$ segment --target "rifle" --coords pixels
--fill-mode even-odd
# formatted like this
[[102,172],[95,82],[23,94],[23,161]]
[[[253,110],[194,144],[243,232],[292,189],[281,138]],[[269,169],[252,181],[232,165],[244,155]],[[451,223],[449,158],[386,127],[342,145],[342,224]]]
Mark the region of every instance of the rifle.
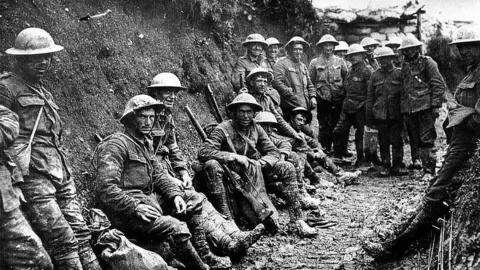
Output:
[[220,112],[219,108],[212,90],[209,84],[207,84],[207,88],[208,92],[207,93],[210,98],[211,101],[213,105],[215,114],[215,117],[218,123],[223,122],[223,118]]
[[[234,175],[230,169],[224,164],[220,163],[227,177],[233,185],[236,190],[247,200],[261,222],[262,222],[267,218],[273,214],[273,211],[267,207],[267,206],[264,202],[260,202],[243,188],[241,182],[240,184],[241,179],[238,175]],[[186,104],[185,109],[188,116],[202,140],[203,141],[207,140],[207,135],[193,114],[191,110]]]

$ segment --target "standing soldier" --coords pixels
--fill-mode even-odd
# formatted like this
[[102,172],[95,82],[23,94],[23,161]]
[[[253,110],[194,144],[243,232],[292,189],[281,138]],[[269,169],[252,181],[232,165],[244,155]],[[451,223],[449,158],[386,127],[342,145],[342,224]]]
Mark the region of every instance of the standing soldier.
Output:
[[296,36],[288,41],[285,47],[288,55],[279,59],[275,65],[273,71],[274,75],[274,79],[272,83],[273,87],[277,90],[281,97],[281,107],[285,116],[288,117],[293,109],[297,107],[303,107],[312,110],[316,108],[316,98],[315,88],[310,79],[306,65],[300,61],[304,53],[311,46],[303,38]]
[[[414,217],[401,226],[404,230],[392,240],[378,245],[369,243],[363,247],[371,255],[382,260],[394,259],[404,254],[405,250],[416,240],[423,235],[427,235],[431,225],[437,224],[437,220],[448,212],[445,201],[450,202],[454,199],[450,197],[459,189],[464,178],[460,177],[453,178],[455,174],[473,154],[476,148],[476,142],[480,136],[480,45],[480,30],[479,26],[466,25],[459,29],[456,37],[450,45],[456,46],[463,60],[468,66],[468,74],[457,87],[454,96],[457,107],[452,109],[449,113],[450,127],[452,127],[452,139],[443,165],[438,174],[433,180],[424,197]],[[410,53],[406,52],[407,60],[411,58]]]
[[[230,209],[228,205],[228,197],[232,200],[238,200],[238,196],[234,194],[232,188],[224,188],[226,183],[232,184],[232,180],[223,181],[225,172],[220,163],[226,164],[230,170],[245,181],[245,185],[257,201],[274,211],[274,215],[265,221],[274,221],[270,229],[278,230],[278,214],[265,192],[265,181],[279,181],[283,182],[282,194],[287,203],[290,220],[289,227],[301,237],[311,237],[316,235],[316,231],[305,223],[305,215],[301,208],[299,192],[293,164],[279,160],[280,152],[273,144],[261,126],[253,120],[255,113],[262,110],[262,106],[258,104],[250,94],[244,93],[237,96],[226,108],[232,112],[233,119],[222,122],[212,131],[209,137],[203,144],[199,152],[199,160],[205,163],[207,195],[214,205],[226,215],[231,215]],[[241,213],[245,217],[244,204],[240,203]],[[246,217],[255,222],[255,218]],[[256,213],[258,217],[262,213]]]
[[396,56],[393,60],[394,67],[401,68],[401,55],[399,55],[398,48],[399,48],[401,44],[401,40],[398,36],[397,38],[394,38],[386,42],[384,46],[392,49]]
[[10,110],[0,105],[0,240],[1,244],[0,253],[0,265],[9,269],[26,269],[53,270],[53,265],[38,236],[35,234],[19,208],[20,204],[19,198],[24,198],[18,185],[21,184],[16,181],[13,182],[16,168],[9,157],[4,151],[12,145],[19,134],[19,129],[18,116]]
[[[24,209],[33,228],[42,239],[56,269],[101,269],[89,243],[91,236],[88,228],[81,213],[81,207],[77,199],[76,189],[66,158],[60,145],[63,125],[58,113],[58,106],[54,103],[52,94],[43,87],[42,79],[49,70],[53,53],[63,50],[62,46],[55,44],[51,36],[44,30],[37,28],[27,28],[19,33],[15,41],[14,47],[7,50],[6,54],[15,55],[16,63],[13,71],[0,79],[0,104],[12,110],[19,116],[20,134],[14,145],[10,150],[10,154],[17,164],[23,175],[24,182],[19,184],[26,201]],[[20,149],[27,146],[32,135],[31,155]]]
[[364,153],[363,140],[365,121],[365,103],[367,94],[368,84],[371,73],[370,69],[366,65],[364,59],[366,51],[360,44],[351,44],[346,56],[348,60],[352,63],[352,69],[347,75],[345,79],[344,85],[346,93],[346,97],[343,104],[340,119],[334,130],[335,138],[335,157],[342,157],[346,142],[348,141],[349,131],[352,126],[356,127],[355,138],[355,142],[357,157],[356,165],[361,166],[365,165],[366,158],[368,158],[368,154]]
[[378,63],[374,57],[374,52],[376,48],[380,45],[380,43],[374,39],[370,37],[365,37],[367,38],[362,39],[360,43],[360,44],[366,51],[366,56],[364,62],[365,60],[366,65],[370,68],[372,72],[379,68],[379,64]]
[[[314,84],[316,89],[317,111],[317,115],[319,126],[319,142],[328,154],[331,153],[333,138],[333,130],[338,122],[342,108],[343,99],[345,98],[344,79],[348,71],[344,60],[334,55],[333,53],[335,46],[339,44],[333,36],[327,34],[321,37],[316,46],[320,48],[321,54],[316,58],[311,61],[308,67],[309,77]],[[339,157],[346,156],[352,157],[345,148],[339,155]]]
[[266,58],[267,68],[269,72],[273,73],[273,68],[276,63],[278,59],[278,56],[279,50],[282,45],[276,38],[272,37],[268,38],[267,38],[266,42],[268,45],[266,51]]
[[347,66],[347,69],[350,70],[352,65],[351,62],[347,61],[345,58],[345,56],[348,50],[349,45],[344,41],[339,41],[339,43],[336,47],[335,45],[334,53],[335,55],[344,60]]
[[402,53],[404,60],[402,67],[403,89],[401,97],[401,111],[406,122],[407,130],[410,135],[410,143],[418,146],[418,153],[422,162],[423,172],[419,177],[429,181],[435,174],[436,158],[434,148],[436,136],[435,121],[439,114],[439,110],[442,105],[446,85],[438,69],[437,63],[430,57],[421,55],[421,50],[423,43],[418,40],[415,36],[409,35],[403,40],[399,49]]
[[238,59],[233,69],[232,78],[232,84],[234,88],[234,91],[238,93],[245,85],[245,78],[250,72],[254,68],[259,67],[268,68],[267,64],[265,61],[263,54],[268,45],[262,35],[257,33],[255,33],[247,36],[246,40],[242,44],[242,46],[246,47],[246,54]]
[[[383,164],[380,176],[397,175],[405,175],[409,173],[401,167],[403,160],[403,147],[402,136],[403,124],[401,119],[400,104],[400,96],[402,89],[402,80],[400,70],[394,67],[393,62],[396,56],[392,49],[386,47],[376,48],[375,57],[381,66],[371,76],[368,88],[368,93],[366,101],[366,126],[373,128],[374,125],[378,131],[378,137],[381,159]],[[390,153],[390,144],[392,147],[392,160]]]

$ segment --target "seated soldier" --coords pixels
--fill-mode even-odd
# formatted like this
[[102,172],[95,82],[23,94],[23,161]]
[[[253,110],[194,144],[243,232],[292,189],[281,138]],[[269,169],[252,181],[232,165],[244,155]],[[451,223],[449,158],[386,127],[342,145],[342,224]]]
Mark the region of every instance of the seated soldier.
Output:
[[[199,152],[199,161],[205,162],[206,180],[206,193],[210,200],[220,212],[228,216],[232,216],[231,210],[237,219],[241,216],[249,219],[250,223],[256,223],[264,221],[269,222],[269,228],[274,230],[278,229],[278,214],[266,193],[264,179],[273,180],[278,179],[284,183],[283,196],[286,200],[290,219],[290,227],[301,236],[316,236],[316,230],[308,226],[305,222],[305,217],[300,205],[294,167],[290,162],[279,161],[280,153],[270,140],[264,130],[254,122],[253,118],[256,112],[263,109],[250,94],[244,93],[237,96],[231,104],[227,105],[227,109],[232,112],[233,119],[222,122],[212,131],[209,137],[203,144]],[[224,175],[230,173],[235,174],[236,179],[245,183],[242,188],[230,186],[238,182],[234,179],[224,180]],[[268,218],[263,214],[267,211],[274,211],[274,215]],[[229,202],[237,205],[238,207],[229,208]],[[243,204],[243,198],[249,202]],[[237,214],[240,210],[241,214]]]
[[[298,154],[302,162],[308,167],[309,163],[314,167],[315,163],[325,168],[329,172],[336,176],[338,181],[344,184],[348,184],[357,178],[361,171],[353,172],[355,173],[346,172],[335,164],[323,151],[319,143],[313,138],[301,132],[302,127],[312,119],[311,113],[303,107],[299,107],[292,110],[290,125],[302,136],[303,140],[299,141],[293,140],[290,141],[292,145],[292,150]],[[315,174],[309,177],[313,184],[318,184],[318,176]]]
[[[177,76],[171,73],[164,72],[159,74],[154,77],[151,84],[148,88],[148,95],[154,98],[165,105],[166,109],[161,111],[157,116],[151,134],[153,138],[153,145],[157,159],[163,166],[166,170],[168,176],[182,189],[193,190],[191,177],[187,169],[187,160],[178,146],[176,128],[172,114],[179,92],[185,90]],[[223,217],[201,193],[199,194],[203,197],[205,217],[204,228],[208,238],[219,248],[222,253],[234,256],[244,254],[248,248],[260,238],[264,231],[264,224],[259,224],[253,231],[242,232],[238,227],[233,220],[228,220]]]
[[[300,201],[303,209],[313,209],[311,210],[317,209],[320,203],[320,199],[312,198],[306,190],[304,184],[304,171],[305,165],[299,161],[299,157],[296,153],[292,151],[292,146],[288,140],[288,139],[281,136],[276,133],[274,129],[278,122],[273,114],[269,112],[260,112],[255,116],[255,121],[262,126],[262,127],[268,135],[273,144],[279,149],[280,153],[280,161],[287,161],[291,163],[295,166],[296,170],[297,183],[299,187],[300,195],[301,196]],[[267,184],[267,189],[269,186]]]
[[[125,131],[113,134],[100,143],[95,152],[93,163],[97,173],[97,197],[103,210],[111,221],[113,226],[131,236],[144,240],[163,241],[168,240],[173,248],[178,260],[190,269],[215,269],[232,267],[228,257],[217,257],[211,253],[202,225],[203,221],[202,213],[203,201],[199,194],[191,190],[181,190],[159,163],[154,154],[151,133],[156,115],[165,107],[148,95],[138,95],[129,100],[120,121],[125,126]],[[187,225],[173,216],[186,221]]]

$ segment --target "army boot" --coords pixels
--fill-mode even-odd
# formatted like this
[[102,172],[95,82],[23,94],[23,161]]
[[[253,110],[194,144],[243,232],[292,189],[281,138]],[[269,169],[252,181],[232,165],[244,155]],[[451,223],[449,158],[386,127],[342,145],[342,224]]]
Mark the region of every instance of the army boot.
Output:
[[208,244],[203,226],[203,218],[201,214],[196,214],[191,216],[188,223],[190,232],[192,233],[192,243],[201,259],[205,263],[210,266],[211,269],[230,269],[232,266],[230,258],[217,256],[212,253]]
[[382,145],[380,148],[380,153],[382,160],[382,166],[379,174],[381,178],[382,177],[387,177],[390,175],[391,167],[390,148],[388,145]]
[[292,184],[287,184],[284,190],[284,194],[288,204],[288,211],[290,219],[290,222],[288,226],[290,231],[297,233],[301,237],[313,237],[317,235],[317,231],[313,228],[312,228],[304,221],[305,217],[300,205],[299,195],[297,187],[295,183],[290,183]]
[[265,233],[265,226],[262,224],[258,224],[253,230],[244,232],[245,231],[241,231],[233,235],[233,240],[229,244],[227,248],[231,256],[241,256],[245,254],[248,248],[259,240],[261,236]]
[[178,243],[173,246],[175,251],[174,253],[175,253],[179,261],[185,265],[187,269],[205,270],[209,270],[210,268],[209,266],[204,263],[193,246],[191,242],[188,240],[187,241],[180,243]]
[[79,250],[79,255],[83,270],[102,270],[102,269],[90,245],[88,244],[86,245],[80,245]]

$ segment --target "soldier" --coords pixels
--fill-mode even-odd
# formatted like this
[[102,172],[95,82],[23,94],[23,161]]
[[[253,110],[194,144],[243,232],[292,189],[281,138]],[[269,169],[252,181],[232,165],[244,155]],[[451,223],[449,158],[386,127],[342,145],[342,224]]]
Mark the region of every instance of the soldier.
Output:
[[268,68],[267,68],[269,72],[273,73],[273,68],[276,63],[278,59],[278,56],[279,50],[282,45],[276,38],[272,37],[268,38],[267,38],[266,42],[268,45],[266,51],[266,61]]
[[[345,61],[333,54],[334,47],[339,44],[332,35],[323,35],[316,45],[321,49],[321,54],[316,58],[311,61],[308,67],[309,77],[316,87],[317,115],[319,126],[319,142],[328,154],[331,153],[333,138],[333,130],[338,122],[342,108],[342,103],[345,96],[345,91],[343,83],[348,70]],[[345,156],[349,157],[353,156],[346,148],[339,153],[339,157]]]
[[20,204],[19,198],[23,198],[23,195],[18,185],[21,184],[16,181],[12,184],[16,169],[14,164],[4,150],[13,145],[14,141],[19,136],[19,129],[18,116],[10,110],[0,105],[0,240],[1,244],[0,253],[0,266],[10,269],[26,269],[53,270],[53,265],[38,236],[35,234],[19,208]]
[[347,69],[350,70],[351,68],[351,62],[347,61],[345,58],[345,56],[348,50],[349,45],[344,41],[339,41],[339,43],[336,47],[335,45],[334,53],[335,55],[344,60],[347,66]]
[[[325,168],[329,172],[335,176],[339,182],[344,183],[351,181],[358,177],[360,172],[358,171],[354,173],[344,172],[342,168],[338,167],[325,153],[322,149],[321,145],[313,138],[301,132],[302,126],[311,121],[311,113],[303,107],[298,107],[293,110],[290,120],[290,124],[302,137],[302,141],[289,141],[292,145],[292,150],[298,154],[303,164],[305,164],[305,169],[307,177],[307,168],[310,166],[315,167],[315,163]],[[318,176],[312,174],[310,178],[313,184],[317,184],[319,180]],[[310,171],[315,174],[312,168]]]
[[372,72],[379,68],[379,63],[375,60],[374,56],[374,52],[376,48],[380,45],[380,43],[374,39],[370,37],[366,37],[361,40],[360,44],[366,51],[366,56],[364,60],[366,65],[371,69],[371,73]]
[[437,63],[430,57],[421,55],[421,50],[423,43],[419,41],[415,36],[409,35],[403,40],[399,49],[402,53],[404,60],[402,67],[403,89],[401,97],[401,111],[406,123],[407,130],[410,136],[410,143],[418,146],[418,153],[422,162],[423,172],[419,177],[429,181],[435,174],[436,156],[434,149],[435,141],[436,137],[435,122],[439,115],[439,111],[442,104],[446,85],[438,69]]
[[[409,173],[401,167],[403,160],[403,146],[402,135],[403,125],[400,110],[400,96],[402,89],[402,81],[400,69],[394,67],[393,62],[396,56],[392,49],[385,47],[375,49],[375,57],[378,61],[381,67],[372,74],[368,87],[368,92],[366,102],[366,125],[372,128],[375,126],[378,131],[378,137],[381,159],[383,164],[380,176],[397,175],[405,175]],[[390,144],[392,147],[392,159],[390,155]]]
[[401,68],[401,56],[398,51],[399,46],[400,48],[401,43],[401,39],[397,37],[387,41],[384,46],[392,49],[396,56],[393,61],[393,63],[396,68]]
[[[34,230],[42,239],[56,269],[101,269],[89,243],[91,236],[88,228],[81,213],[81,207],[78,201],[75,185],[66,158],[60,145],[62,132],[62,122],[58,113],[58,106],[54,103],[52,94],[43,87],[42,79],[49,70],[53,53],[63,50],[62,46],[55,44],[51,36],[44,30],[37,28],[27,28],[20,32],[15,41],[14,47],[7,50],[6,53],[15,56],[16,63],[12,72],[0,78],[0,104],[12,110],[19,116],[20,134],[13,147],[9,149],[10,154],[23,174],[23,182],[19,184],[26,201],[24,205],[25,212]],[[27,146],[32,135],[31,155],[20,150]]]
[[[386,260],[401,256],[411,243],[423,235],[427,235],[430,226],[437,223],[437,219],[445,215],[449,211],[446,207],[454,198],[452,197],[461,185],[463,177],[453,178],[455,174],[473,154],[476,148],[476,142],[480,136],[480,116],[479,112],[480,102],[480,30],[478,26],[467,25],[460,28],[454,41],[449,44],[457,47],[463,60],[468,66],[468,74],[457,87],[454,96],[457,107],[449,112],[450,127],[452,127],[452,139],[443,165],[427,191],[414,217],[400,227],[404,230],[391,241],[385,242],[379,245],[368,244],[364,246],[365,250],[374,257]],[[411,54],[407,52],[406,57],[411,58]]]
[[368,82],[370,78],[371,72],[367,67],[364,60],[366,51],[360,44],[351,44],[346,56],[349,61],[352,62],[352,68],[345,79],[344,85],[346,92],[346,97],[343,104],[340,119],[334,130],[335,138],[335,157],[342,157],[342,154],[345,148],[345,143],[348,142],[349,131],[352,126],[356,127],[355,138],[355,142],[357,157],[356,166],[365,166],[369,155],[364,152],[363,142],[363,138],[365,122],[365,102],[367,94]]
[[[295,166],[296,170],[297,183],[299,188],[301,198],[300,199],[301,204],[303,209],[308,210],[313,210],[317,209],[320,203],[320,199],[312,198],[306,190],[304,183],[304,172],[305,168],[306,156],[301,159],[298,154],[292,151],[292,146],[288,139],[277,134],[274,130],[278,125],[275,115],[270,112],[264,111],[258,113],[255,117],[255,121],[262,126],[262,127],[268,135],[273,144],[279,149],[280,153],[280,161],[287,161],[291,163]],[[277,186],[275,182],[272,186]]]
[[295,35],[285,46],[288,55],[279,59],[275,65],[273,71],[274,75],[274,79],[272,83],[273,87],[277,90],[281,97],[281,107],[285,116],[288,117],[293,109],[300,106],[312,110],[316,108],[316,98],[315,88],[308,75],[308,71],[306,65],[301,62],[302,57],[304,53],[311,46],[302,38]]
[[[104,211],[111,221],[113,226],[129,235],[137,238],[160,241],[168,240],[173,247],[179,260],[188,267],[196,269],[209,269],[208,264],[212,269],[227,268],[231,267],[231,263],[228,257],[218,257],[211,253],[202,224],[203,198],[193,190],[181,190],[168,174],[167,170],[159,163],[155,156],[151,134],[156,115],[166,106],[147,95],[138,95],[129,100],[120,121],[125,126],[125,131],[111,135],[102,141],[95,150],[93,163],[97,173],[96,179],[97,185],[96,194],[99,202]],[[175,218],[172,215],[186,221],[187,225]]]
[[241,56],[237,61],[233,69],[232,78],[232,84],[234,88],[234,91],[238,93],[245,85],[245,78],[250,72],[254,68],[258,67],[269,68],[265,61],[263,53],[268,45],[264,38],[261,34],[256,33],[254,34],[250,34],[241,45],[247,48],[245,56]]
[[[180,149],[177,142],[176,126],[174,123],[172,112],[179,92],[187,89],[182,86],[177,76],[171,73],[164,72],[159,74],[154,77],[148,89],[148,95],[154,98],[165,105],[166,109],[161,111],[157,114],[155,123],[151,133],[153,140],[153,145],[157,159],[163,166],[166,170],[167,175],[182,189],[193,190],[191,177],[187,169],[187,160]],[[204,211],[206,215],[204,226],[208,237],[214,241],[222,250],[222,252],[232,255],[242,254],[254,243],[258,240],[263,233],[264,229],[263,224],[258,225],[256,229],[249,232],[242,232],[232,220],[227,220],[216,211],[208,200],[204,199]],[[203,198],[204,194],[198,194]]]
[[[207,195],[214,205],[224,214],[231,215],[228,204],[227,195],[236,201],[239,197],[232,193],[230,187],[228,195],[224,186],[227,182],[223,180],[224,170],[220,163],[226,163],[231,172],[242,177],[243,181],[247,181],[246,185],[255,198],[267,207],[274,211],[274,215],[268,219],[270,229],[274,230],[278,229],[278,214],[265,192],[265,185],[264,178],[268,181],[277,180],[283,182],[282,194],[287,203],[290,220],[289,227],[303,237],[316,236],[316,231],[305,223],[305,216],[300,205],[298,188],[295,176],[295,167],[290,163],[279,160],[280,156],[279,150],[274,146],[263,129],[253,121],[255,113],[262,110],[262,106],[258,104],[250,94],[246,93],[237,96],[226,108],[233,113],[232,120],[228,120],[221,123],[212,131],[209,137],[203,144],[199,152],[199,160],[205,163]],[[242,210],[242,216],[247,215]],[[256,218],[251,218],[254,223]]]

